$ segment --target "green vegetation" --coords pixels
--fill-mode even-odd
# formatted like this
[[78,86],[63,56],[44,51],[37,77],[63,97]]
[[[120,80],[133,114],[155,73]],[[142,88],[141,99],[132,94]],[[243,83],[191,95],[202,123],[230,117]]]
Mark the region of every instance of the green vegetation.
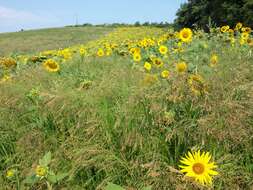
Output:
[[[181,189],[190,190],[207,188],[184,176],[179,170],[180,158],[191,150],[201,150],[210,152],[218,168],[219,175],[214,178],[210,189],[221,190],[241,189],[248,190],[252,189],[253,168],[253,63],[252,47],[247,44],[240,44],[240,39],[236,38],[234,43],[227,40],[229,33],[215,33],[207,34],[197,30],[192,39],[190,28],[181,35],[181,40],[169,33],[160,36],[161,30],[156,31],[160,37],[154,36],[155,44],[147,48],[137,40],[133,42],[136,51],[141,61],[134,63],[122,36],[129,38],[146,30],[151,34],[150,28],[122,28],[119,32],[111,33],[110,37],[118,40],[117,48],[106,50],[111,50],[110,55],[98,55],[89,52],[103,51],[105,39],[94,48],[93,43],[86,56],[81,56],[76,47],[67,51],[71,56],[65,59],[60,54],[50,58],[57,60],[60,66],[59,72],[48,72],[43,67],[41,61],[23,63],[18,62],[13,76],[0,84],[0,190],[45,190],[49,189],[74,190],[104,190],[118,190],[122,189],[131,190],[172,190]],[[195,95],[189,85],[189,77],[196,73],[202,76],[204,80],[194,87],[201,92]],[[86,36],[95,29],[98,34],[107,31],[100,28],[81,29],[76,30],[89,30],[81,35]],[[143,66],[146,58],[152,66],[151,71],[146,71]],[[169,70],[170,77],[161,78],[160,74],[165,69]],[[176,64],[182,61],[184,68],[179,72]],[[150,52],[157,57],[154,62],[150,62]],[[158,41],[163,44],[163,49],[167,47],[167,53],[158,45]],[[57,36],[50,36],[54,39],[59,37],[57,32]],[[188,41],[181,42],[186,36]],[[143,38],[148,38],[143,32]]]
[[89,41],[94,40],[104,35],[113,30],[113,27],[68,27],[64,28],[57,28],[36,30],[24,31],[23,32],[7,33],[0,34],[0,56],[5,56],[11,54],[23,54],[34,53],[40,51],[47,50],[64,48],[75,45],[87,43]]
[[179,27],[200,27],[206,29],[210,21],[218,26],[225,25],[235,26],[236,22],[241,22],[249,26],[253,27],[253,0],[190,0],[181,6],[177,13],[178,18],[176,19],[175,24]]

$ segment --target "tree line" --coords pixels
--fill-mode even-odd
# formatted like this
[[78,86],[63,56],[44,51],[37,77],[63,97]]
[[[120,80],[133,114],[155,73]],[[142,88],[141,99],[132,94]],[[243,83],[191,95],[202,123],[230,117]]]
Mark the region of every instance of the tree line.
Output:
[[188,2],[182,4],[180,8],[177,12],[177,17],[175,21],[175,26],[179,28],[186,27],[195,27],[207,29],[212,24],[217,26],[226,25],[235,26],[239,21],[245,25],[253,27],[253,0],[188,0]]

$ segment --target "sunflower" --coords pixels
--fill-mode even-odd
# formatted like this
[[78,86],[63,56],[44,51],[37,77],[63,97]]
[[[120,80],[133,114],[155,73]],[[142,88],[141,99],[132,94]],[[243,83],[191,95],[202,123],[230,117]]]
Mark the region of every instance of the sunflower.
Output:
[[149,62],[145,62],[144,67],[147,71],[150,71],[152,67],[152,66]]
[[241,29],[243,33],[249,33],[247,34],[251,33],[251,30],[253,30],[249,27],[244,27]]
[[182,73],[186,72],[187,68],[187,64],[185,62],[181,62],[176,65],[176,69],[178,73]]
[[188,155],[185,155],[180,161],[180,162],[185,165],[180,165],[178,166],[182,169],[180,170],[182,173],[186,173],[186,176],[194,178],[195,180],[196,181],[203,185],[212,185],[212,180],[213,176],[218,175],[218,172],[213,170],[213,169],[217,168],[217,166],[214,162],[210,162],[211,158],[211,156],[209,152],[205,152],[201,153],[200,151],[196,151],[194,152],[188,152]]
[[142,58],[141,56],[142,55],[138,53],[134,53],[133,56],[133,60],[136,62],[140,62]]
[[157,58],[152,58],[152,61],[155,66],[159,68],[163,66],[164,64],[164,63],[161,59]]
[[81,56],[85,56],[87,53],[86,49],[84,48],[80,48],[79,52]]
[[245,40],[247,40],[249,37],[249,33],[244,32],[241,34],[241,38]]
[[189,28],[186,28],[182,29],[179,33],[179,37],[182,41],[187,43],[192,41],[192,36],[193,34],[191,29]]
[[13,58],[9,58],[3,57],[4,58],[0,58],[0,65],[2,65],[6,67],[7,68],[9,68],[17,65],[17,63]]
[[60,68],[59,64],[54,60],[53,59],[49,59],[45,61],[43,65],[44,65],[45,69],[49,71],[50,72],[58,72]]
[[218,63],[218,56],[215,54],[214,53],[211,57],[210,61],[210,65],[211,67],[215,67]]
[[170,74],[171,73],[167,70],[164,70],[164,72],[163,70],[161,74],[162,78],[168,79],[166,78],[169,78]]
[[36,168],[35,172],[37,177],[38,177],[42,178],[46,176],[48,171],[47,167],[42,166],[38,165]]
[[237,30],[238,31],[242,28],[243,24],[239,22],[239,23],[236,24],[235,30]]
[[10,179],[14,177],[16,173],[16,170],[15,169],[11,169],[7,171],[6,174],[6,178]]
[[168,48],[166,46],[162,45],[159,47],[159,51],[162,55],[166,55],[168,51]]
[[97,52],[97,56],[99,57],[103,57],[105,54],[104,50],[100,48]]
[[227,24],[226,26],[222,26],[221,28],[221,32],[224,33],[229,31],[230,28]]
[[204,94],[206,91],[206,86],[205,86],[203,78],[199,75],[197,74],[194,74],[190,75],[190,76],[188,80],[188,83],[191,89],[194,94],[199,96],[200,95]]
[[253,39],[252,38],[248,38],[247,41],[247,43],[249,46],[253,46]]

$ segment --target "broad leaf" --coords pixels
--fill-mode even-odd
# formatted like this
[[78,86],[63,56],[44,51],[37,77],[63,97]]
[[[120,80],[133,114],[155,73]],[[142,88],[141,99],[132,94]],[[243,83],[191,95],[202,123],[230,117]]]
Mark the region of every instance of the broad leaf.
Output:
[[39,160],[39,164],[42,166],[47,167],[51,161],[51,152],[47,152],[49,153],[45,154],[43,158]]

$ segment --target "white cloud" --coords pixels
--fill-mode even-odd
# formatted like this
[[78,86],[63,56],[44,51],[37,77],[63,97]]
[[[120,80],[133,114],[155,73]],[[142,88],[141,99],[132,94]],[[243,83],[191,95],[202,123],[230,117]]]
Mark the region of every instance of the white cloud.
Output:
[[57,26],[57,23],[59,23],[59,19],[56,17],[52,16],[46,12],[41,11],[40,13],[35,13],[27,11],[17,10],[10,8],[0,6],[0,32],[4,32],[15,31],[22,29],[20,28],[28,29],[37,28],[48,27]]

